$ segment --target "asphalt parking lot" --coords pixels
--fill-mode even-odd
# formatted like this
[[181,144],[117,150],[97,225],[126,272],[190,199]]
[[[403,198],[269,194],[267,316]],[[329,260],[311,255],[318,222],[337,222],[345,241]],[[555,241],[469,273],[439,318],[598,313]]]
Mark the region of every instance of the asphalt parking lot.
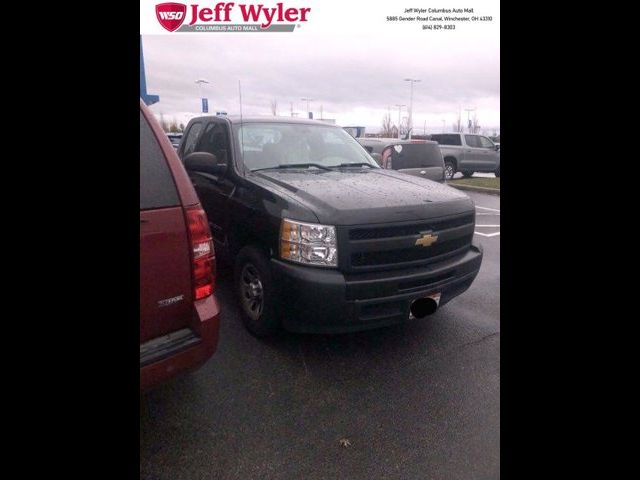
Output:
[[284,334],[269,340],[257,340],[243,328],[230,286],[231,278],[229,269],[219,271],[217,294],[223,312],[218,353],[202,368],[141,397],[140,430],[140,478],[145,479],[452,479],[496,479],[500,477],[500,234],[500,196],[467,192],[476,201],[476,239],[485,247],[481,271],[469,290],[426,319],[370,332],[331,336]]

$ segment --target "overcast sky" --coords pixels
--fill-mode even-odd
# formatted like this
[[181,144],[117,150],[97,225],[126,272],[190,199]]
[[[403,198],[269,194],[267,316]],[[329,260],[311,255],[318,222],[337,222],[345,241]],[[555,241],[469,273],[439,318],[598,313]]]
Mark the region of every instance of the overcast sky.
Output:
[[[277,101],[279,115],[290,115],[292,101],[294,111],[303,116],[307,104],[300,99],[307,97],[314,99],[309,105],[317,119],[322,105],[324,118],[336,119],[339,125],[365,125],[371,132],[380,127],[384,115],[390,110],[393,122],[398,120],[398,104],[409,104],[410,86],[402,79],[409,77],[421,79],[414,87],[413,106],[414,132],[421,134],[426,120],[428,132],[441,131],[444,121],[449,131],[459,109],[476,107],[480,125],[488,132],[500,126],[499,39],[496,26],[485,26],[486,35],[462,33],[445,38],[440,32],[401,37],[385,32],[372,32],[366,35],[347,36],[280,34],[255,34],[143,35],[148,93],[160,95],[160,102],[151,107],[154,112],[184,123],[200,111],[199,88],[194,81],[202,77],[212,83],[203,87],[212,113],[220,110],[239,114],[238,79],[242,82],[243,114],[271,114],[271,101]],[[467,113],[461,114],[466,124]]]

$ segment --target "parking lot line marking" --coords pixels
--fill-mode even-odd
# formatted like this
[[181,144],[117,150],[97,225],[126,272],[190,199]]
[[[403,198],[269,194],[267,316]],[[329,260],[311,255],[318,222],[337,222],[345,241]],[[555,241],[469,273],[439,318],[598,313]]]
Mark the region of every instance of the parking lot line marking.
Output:
[[[493,213],[481,212],[476,212],[476,215],[495,216],[500,216],[500,210],[492,208],[479,206],[477,204],[474,208],[491,211]],[[489,233],[485,233],[477,231],[474,231],[474,235],[475,234],[486,237],[490,237],[499,236],[500,232]],[[493,224],[487,225],[480,225],[476,224],[475,227],[478,228],[500,228],[500,225]]]

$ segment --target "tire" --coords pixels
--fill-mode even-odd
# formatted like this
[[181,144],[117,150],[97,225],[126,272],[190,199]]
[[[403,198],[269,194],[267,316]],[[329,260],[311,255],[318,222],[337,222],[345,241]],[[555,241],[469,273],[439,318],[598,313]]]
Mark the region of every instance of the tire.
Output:
[[476,172],[470,171],[463,171],[461,172],[463,176],[463,177],[468,178],[472,177],[472,175]]
[[499,178],[500,176],[500,167],[499,167],[495,170],[494,175],[495,173],[495,177]]
[[444,163],[445,175],[445,179],[447,180],[451,180],[455,174],[456,173],[456,169],[455,165],[452,161],[448,160],[445,160]]
[[238,296],[239,304],[244,325],[255,336],[262,337],[274,334],[280,329],[280,320],[277,315],[275,307],[276,299],[274,292],[274,286],[268,260],[262,251],[253,246],[248,246],[241,249],[236,258],[234,273],[235,290]]

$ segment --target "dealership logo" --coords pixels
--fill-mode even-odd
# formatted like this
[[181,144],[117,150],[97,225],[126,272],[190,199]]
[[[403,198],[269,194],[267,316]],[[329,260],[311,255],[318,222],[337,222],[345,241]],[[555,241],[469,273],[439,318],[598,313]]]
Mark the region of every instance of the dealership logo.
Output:
[[177,30],[183,24],[186,14],[186,5],[178,3],[164,3],[156,5],[156,15],[161,26],[170,32]]
[[237,4],[233,2],[219,2],[208,5],[172,3],[174,2],[156,4],[156,16],[158,21],[164,29],[170,32],[235,31],[292,31],[303,22],[307,22],[311,7],[288,7],[282,1],[269,8],[262,4]]

